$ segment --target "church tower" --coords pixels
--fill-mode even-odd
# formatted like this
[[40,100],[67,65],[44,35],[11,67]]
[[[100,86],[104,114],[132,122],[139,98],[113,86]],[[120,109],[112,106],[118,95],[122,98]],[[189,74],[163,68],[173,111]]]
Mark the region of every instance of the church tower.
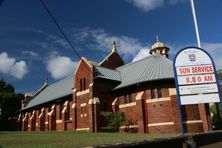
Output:
[[153,44],[151,49],[149,53],[152,55],[159,54],[160,54],[166,57],[167,59],[168,57],[169,48],[164,44],[164,43],[159,41],[157,36],[157,40],[156,43]]

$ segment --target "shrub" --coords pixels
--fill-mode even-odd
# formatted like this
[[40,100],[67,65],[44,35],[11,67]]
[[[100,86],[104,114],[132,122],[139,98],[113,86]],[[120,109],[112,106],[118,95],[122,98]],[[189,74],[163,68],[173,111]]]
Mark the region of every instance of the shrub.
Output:
[[101,115],[104,116],[107,122],[107,127],[110,131],[115,132],[119,131],[119,127],[120,127],[122,122],[125,120],[125,116],[124,113],[116,112],[112,113],[114,112],[101,112]]

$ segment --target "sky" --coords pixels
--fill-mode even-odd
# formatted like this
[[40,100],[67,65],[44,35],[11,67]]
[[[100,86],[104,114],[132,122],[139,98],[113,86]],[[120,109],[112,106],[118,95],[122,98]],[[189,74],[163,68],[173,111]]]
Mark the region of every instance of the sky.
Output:
[[[188,46],[197,46],[191,7],[190,0],[92,0],[43,0],[48,7],[81,57],[84,57],[93,61],[100,62],[108,55],[112,48],[112,41],[116,42],[118,52],[122,57],[126,64],[148,56],[149,50],[156,41],[156,36],[170,48],[169,56],[172,61],[177,52],[181,49]],[[56,26],[46,12],[39,0],[0,0],[0,78],[13,85],[17,93],[33,92],[34,93],[43,85],[46,76],[50,84],[60,80],[74,73],[79,61],[78,57],[63,37]],[[215,61],[217,69],[222,69],[222,21],[221,17],[222,11],[222,0],[194,0],[202,48],[209,52]]]

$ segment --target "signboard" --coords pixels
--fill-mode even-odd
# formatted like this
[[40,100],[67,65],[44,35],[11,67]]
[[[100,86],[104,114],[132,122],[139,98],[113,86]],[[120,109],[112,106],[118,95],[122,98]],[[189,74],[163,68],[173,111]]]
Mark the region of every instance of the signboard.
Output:
[[177,92],[179,96],[180,102],[181,105],[192,104],[208,103],[213,102],[220,102],[219,88],[218,85],[216,76],[216,72],[213,60],[212,59],[208,53],[202,49],[195,47],[191,47],[189,48],[185,48],[178,52],[178,53],[175,58],[174,63],[174,71],[176,80]]

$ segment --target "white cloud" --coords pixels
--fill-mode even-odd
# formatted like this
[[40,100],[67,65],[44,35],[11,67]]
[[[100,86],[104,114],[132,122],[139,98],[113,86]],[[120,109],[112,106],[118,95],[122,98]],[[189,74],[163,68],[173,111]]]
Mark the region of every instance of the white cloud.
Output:
[[47,70],[51,75],[54,79],[59,79],[69,75],[73,73],[74,73],[74,71],[78,63],[78,61],[73,61],[68,57],[64,56],[60,56],[55,53],[52,53],[51,57],[49,59],[46,64],[47,64],[46,66]]
[[9,58],[7,53],[6,52],[2,52],[0,55],[0,73],[7,74],[8,74],[18,79],[21,79],[26,75],[28,71],[28,67],[25,61],[16,61],[16,59],[14,58]]
[[149,10],[153,10],[164,5],[164,0],[127,0],[128,2],[133,3],[133,5],[140,9],[141,9],[146,12],[151,11]]
[[131,3],[136,7],[140,9],[145,12],[147,12],[153,10],[157,8],[162,7],[167,4],[174,5],[180,2],[182,2],[185,0],[125,0],[130,3]]
[[221,51],[222,47],[222,43],[202,43],[202,48],[209,52],[213,59],[215,63],[217,69],[222,69],[222,59],[221,57],[222,53],[222,49]]
[[39,56],[39,54],[33,51],[31,51],[25,50],[21,52],[25,55],[26,55],[34,57]]
[[142,44],[138,39],[130,37],[123,35],[120,36],[114,35],[111,33],[106,32],[102,29],[94,29],[87,27],[86,28],[78,29],[79,30],[74,30],[74,35],[72,36],[76,39],[74,40],[78,40],[78,43],[83,42],[83,43],[87,41],[88,44],[85,46],[89,46],[89,48],[103,51],[110,52],[112,47],[112,42],[115,41],[117,46],[117,49],[120,54],[125,57],[134,56],[138,51],[146,46],[147,45]]
[[150,50],[146,49],[142,48],[133,59],[132,62],[134,62],[144,58],[150,56],[149,51]]

